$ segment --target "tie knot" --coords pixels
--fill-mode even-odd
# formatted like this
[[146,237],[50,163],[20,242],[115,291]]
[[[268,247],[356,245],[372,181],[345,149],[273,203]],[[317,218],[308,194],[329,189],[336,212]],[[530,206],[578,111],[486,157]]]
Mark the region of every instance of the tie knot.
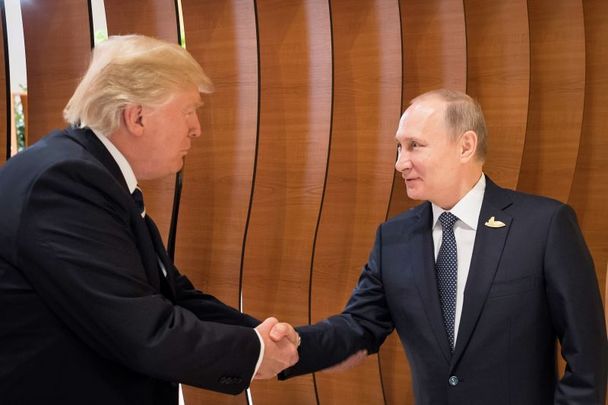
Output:
[[133,198],[138,209],[142,217],[144,217],[146,213],[144,203],[143,194],[140,188],[136,187],[132,193],[132,198]]
[[453,227],[455,223],[458,219],[455,215],[449,212],[445,211],[440,215],[439,220],[444,230],[449,229],[453,229]]

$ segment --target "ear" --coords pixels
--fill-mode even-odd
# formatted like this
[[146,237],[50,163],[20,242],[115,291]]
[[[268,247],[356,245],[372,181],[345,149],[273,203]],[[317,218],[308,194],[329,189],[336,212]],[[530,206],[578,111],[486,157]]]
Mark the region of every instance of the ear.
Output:
[[122,114],[126,129],[135,136],[139,136],[143,135],[144,130],[143,119],[143,107],[140,105],[127,105],[124,109]]
[[477,147],[478,141],[477,135],[473,130],[468,130],[460,137],[459,146],[460,158],[462,162],[467,162],[474,158],[476,154]]

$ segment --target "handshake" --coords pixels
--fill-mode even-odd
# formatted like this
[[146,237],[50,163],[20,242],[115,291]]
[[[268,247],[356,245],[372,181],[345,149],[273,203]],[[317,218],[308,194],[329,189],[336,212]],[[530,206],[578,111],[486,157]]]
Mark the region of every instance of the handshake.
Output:
[[[265,349],[261,363],[254,378],[259,379],[267,379],[272,378],[285,369],[292,366],[299,361],[298,348],[301,342],[300,336],[290,324],[278,321],[275,317],[270,317],[255,328],[264,341]],[[361,363],[367,356],[367,350],[361,350],[339,363],[322,371],[334,372],[347,370]]]
[[264,342],[264,354],[260,365],[255,376],[256,379],[266,379],[274,377],[283,370],[295,364],[299,360],[298,353],[298,347],[300,344],[300,337],[293,327],[289,323],[279,322],[275,317],[269,317],[254,329],[258,332]]

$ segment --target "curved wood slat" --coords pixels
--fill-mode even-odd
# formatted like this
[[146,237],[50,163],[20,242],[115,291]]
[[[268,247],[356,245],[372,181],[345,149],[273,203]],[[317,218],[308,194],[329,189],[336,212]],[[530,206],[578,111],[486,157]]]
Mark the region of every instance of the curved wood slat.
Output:
[[[178,26],[174,0],[134,0],[126,2],[121,0],[104,0],[108,35],[114,35],[136,33],[158,38],[169,42],[178,43]],[[140,181],[140,186],[144,193],[146,204],[146,209],[157,225],[166,245],[167,241],[173,202],[175,176],[171,175],[164,178],[151,181]],[[184,179],[184,183],[188,180]]]
[[467,92],[480,102],[485,115],[489,132],[488,143],[488,153],[484,170],[495,182],[504,187],[513,188],[517,185],[523,150],[526,128],[529,92],[529,71],[530,67],[527,4],[526,0],[464,0],[467,38]]
[[104,0],[104,4],[106,9],[106,16],[108,35],[122,35],[135,33],[154,37],[171,42],[177,42],[179,30],[175,0]]
[[[312,323],[341,311],[351,293],[372,245],[376,227],[385,219],[393,177],[395,153],[394,132],[399,118],[401,105],[401,47],[399,6],[397,2],[375,1],[331,1],[333,28],[334,60],[334,114],[328,175],[314,258],[311,306]],[[336,374],[316,373],[317,388],[320,404],[376,404],[384,402],[376,355],[369,357],[364,364],[347,372]]]
[[582,5],[581,1],[561,0],[539,0],[528,3],[531,51],[530,95],[527,130],[518,187],[522,191],[549,196],[565,202],[569,196],[574,175],[582,127],[585,81],[585,37]]
[[[604,50],[608,36],[608,3],[602,0],[584,0],[583,5],[585,25],[586,79],[582,132],[573,184],[568,201],[576,211],[580,225],[593,257],[599,281],[602,287],[606,281],[606,264],[608,260],[608,231],[608,217],[606,213],[606,203],[608,199],[608,144],[608,123],[605,118],[608,114],[608,82],[606,78],[606,66],[608,66],[608,53]],[[604,296],[604,301],[608,303],[608,296]]]
[[10,109],[11,104],[9,100],[10,94],[10,85],[5,74],[6,70],[6,66],[8,58],[5,54],[5,37],[4,33],[6,25],[5,20],[4,2],[0,3],[0,12],[1,16],[0,21],[0,95],[0,166],[6,159],[10,150],[9,141],[11,135],[11,131],[8,119],[7,114],[11,114]]
[[[241,257],[253,178],[258,114],[258,61],[254,2],[250,0],[213,1],[181,0],[187,49],[203,67],[214,83],[216,93],[203,97],[205,104],[200,114],[204,134],[195,143],[187,159],[176,243],[176,261],[180,271],[186,274],[198,288],[217,297],[228,305],[239,308],[240,298]],[[247,404],[245,394],[231,396],[184,386],[185,401],[188,405],[205,404]]]
[[29,119],[27,123],[29,137],[26,142],[31,145],[53,129],[65,127],[62,112],[88,65],[92,45],[89,21],[89,11],[86,2],[81,0],[59,0],[52,2],[40,0],[21,1],[28,84],[28,113]]
[[[309,292],[312,251],[326,171],[331,119],[332,79],[331,30],[328,2],[322,0],[267,0],[257,2],[261,75],[259,144],[254,192],[243,266],[243,305],[245,311],[263,319],[271,315],[295,325],[308,323]],[[274,380],[256,382],[252,387],[253,403],[272,404],[317,404],[312,375],[281,382]]]
[[[466,91],[466,39],[463,0],[400,0],[403,56],[403,81],[402,112],[408,107],[411,99],[420,94],[430,90],[443,87],[462,91]],[[386,405],[397,404],[414,403],[410,369],[401,343],[395,331],[382,346],[380,353],[380,362]],[[391,218],[420,203],[407,197],[400,172],[395,173],[387,218]]]

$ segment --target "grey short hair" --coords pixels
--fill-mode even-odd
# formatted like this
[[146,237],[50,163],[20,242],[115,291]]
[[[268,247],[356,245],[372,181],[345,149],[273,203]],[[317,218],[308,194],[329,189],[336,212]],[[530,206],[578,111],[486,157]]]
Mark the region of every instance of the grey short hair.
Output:
[[121,115],[126,106],[136,104],[154,106],[164,104],[176,91],[196,88],[203,93],[213,92],[213,85],[201,67],[187,51],[175,44],[140,35],[127,35],[125,36],[114,36],[96,46],[93,51],[89,67],[65,108],[63,114],[66,121],[73,126],[82,127],[86,126],[103,135],[109,135],[121,126]]
[[479,103],[467,94],[458,91],[446,89],[437,89],[422,94],[411,100],[411,104],[422,99],[432,97],[436,97],[446,102],[445,118],[446,126],[451,130],[451,134],[455,139],[465,132],[471,130],[477,134],[478,142],[476,153],[477,158],[484,162],[487,152],[487,129],[483,112]]

